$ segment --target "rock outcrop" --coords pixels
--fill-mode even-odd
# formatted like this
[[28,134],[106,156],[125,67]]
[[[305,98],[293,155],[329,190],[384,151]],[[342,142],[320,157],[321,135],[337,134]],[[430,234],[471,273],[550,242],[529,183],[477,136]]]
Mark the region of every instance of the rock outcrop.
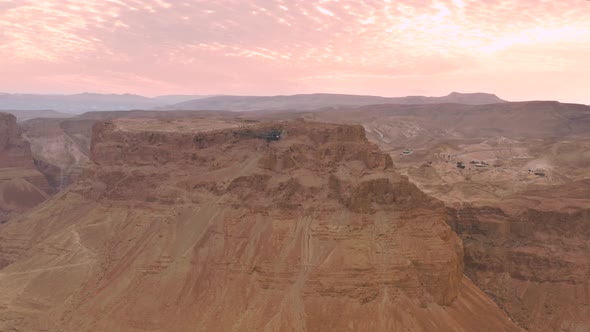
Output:
[[52,188],[53,192],[58,192],[76,180],[88,159],[92,126],[96,121],[90,120],[73,118],[69,119],[36,118],[20,123],[31,146],[31,150],[38,170],[45,175]]
[[469,206],[463,208],[450,210],[450,225],[463,239],[465,247],[465,257],[466,275],[485,291],[519,324],[530,331],[590,331],[590,252],[588,242],[590,235],[590,209],[579,209],[569,212],[547,211],[529,208],[512,211],[505,211],[499,207],[481,206]]
[[[517,323],[531,331],[590,331],[590,241],[590,215],[590,109],[587,105],[569,104],[547,101],[532,101],[478,106],[446,104],[442,105],[375,105],[353,110],[332,110],[306,114],[311,119],[363,124],[371,141],[379,145],[382,150],[390,152],[398,170],[428,194],[441,200],[451,207],[449,222],[464,241],[466,275],[493,298]],[[460,161],[466,168],[456,167]]]
[[36,170],[30,148],[29,143],[22,138],[22,129],[17,125],[15,115],[4,113],[0,113],[0,223],[6,222],[12,216],[25,211],[37,205],[46,199],[51,190],[49,185],[43,175]]
[[15,116],[7,113],[0,113],[0,167],[6,168],[9,167],[28,167],[32,166],[32,161],[30,147],[26,141],[22,139],[22,129],[17,125]]
[[125,331],[280,331],[284,330],[427,331],[516,331],[520,329],[481,291],[463,276],[463,243],[446,223],[445,205],[427,196],[392,170],[392,159],[366,140],[363,127],[300,122],[260,123],[213,120],[148,120],[134,119],[100,123],[94,126],[90,165],[78,181],[43,206],[0,228],[0,253],[4,263],[0,275],[0,329],[80,331],[108,330]]

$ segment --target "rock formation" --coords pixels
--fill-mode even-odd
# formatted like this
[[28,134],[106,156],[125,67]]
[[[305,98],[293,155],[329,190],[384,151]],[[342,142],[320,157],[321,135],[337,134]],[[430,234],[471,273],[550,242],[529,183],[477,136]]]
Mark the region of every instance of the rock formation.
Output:
[[[99,123],[94,127],[91,151],[91,164],[77,182],[16,222],[0,226],[0,260],[4,261],[0,276],[0,330],[119,331],[276,331],[281,330],[434,331],[518,331],[518,327],[482,292],[463,276],[463,244],[447,224],[445,205],[427,196],[392,169],[392,159],[366,140],[363,127],[302,122],[259,123],[215,120],[153,120],[131,119]],[[267,138],[270,131],[281,133],[278,142]]]
[[95,121],[75,118],[71,119],[55,119],[39,118],[22,122],[21,125],[30,143],[35,163],[39,171],[45,175],[51,186],[53,191],[57,192],[71,184],[80,175],[81,171],[88,159],[90,144],[91,129]]
[[539,208],[528,208],[510,209],[505,202],[504,207],[490,206],[468,206],[458,209],[450,209],[450,223],[453,228],[463,239],[465,247],[465,257],[466,275],[485,291],[520,325],[530,331],[590,331],[590,248],[587,242],[590,237],[590,209],[570,207],[571,211],[544,210]]
[[6,113],[0,113],[0,167],[30,167],[32,161],[29,144],[21,137],[22,132],[21,128],[16,123],[16,118],[14,115]]
[[30,148],[29,143],[22,138],[22,129],[17,125],[15,116],[7,113],[0,113],[0,223],[6,222],[12,215],[23,212],[37,205],[45,200],[51,190],[44,176],[36,170]]
[[[337,110],[305,114],[310,119],[363,124],[370,140],[391,154],[398,172],[408,175],[409,179],[428,195],[442,200],[450,207],[449,222],[463,240],[465,253],[465,273],[519,324],[530,331],[590,331],[590,214],[590,106],[542,101],[533,101],[479,106],[459,105],[380,105],[351,110]],[[468,166],[464,169],[455,167],[459,161]],[[477,165],[479,161],[486,161],[487,165]],[[413,153],[403,154],[410,147]]]

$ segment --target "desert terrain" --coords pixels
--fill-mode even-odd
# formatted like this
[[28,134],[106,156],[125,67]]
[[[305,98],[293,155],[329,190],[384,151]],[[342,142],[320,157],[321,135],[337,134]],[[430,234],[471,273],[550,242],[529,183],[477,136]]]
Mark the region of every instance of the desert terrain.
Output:
[[4,329],[79,331],[106,330],[142,331],[237,330],[552,331],[590,331],[590,121],[589,106],[554,102],[395,104],[321,107],[315,110],[203,111],[140,111],[92,112],[61,119],[37,118],[19,122],[21,137],[29,144],[36,174],[43,173],[53,196],[45,204],[22,209],[0,228],[0,286],[0,325]]
[[78,181],[43,205],[3,227],[0,253],[9,264],[1,271],[0,321],[3,329],[52,330],[209,330],[360,330],[469,331],[484,325],[492,330],[519,331],[517,325],[463,274],[463,245],[446,221],[446,210],[442,202],[429,197],[393,170],[392,158],[366,139],[362,126],[321,124],[303,121],[269,122],[217,119],[170,120],[150,119],[122,119],[95,124],[93,131],[90,164]]
[[307,0],[184,1],[176,0],[0,0],[0,332],[358,332],[590,332],[590,0],[561,1],[453,0]]
[[339,112],[333,111],[302,115],[308,118],[363,124],[370,139],[391,154],[396,169],[427,194],[444,202],[449,209],[449,223],[462,238],[465,248],[465,274],[488,294],[522,327],[532,331],[585,331],[590,329],[590,217],[590,110],[589,106],[551,102],[526,102],[482,106],[440,105],[435,107],[380,105]]

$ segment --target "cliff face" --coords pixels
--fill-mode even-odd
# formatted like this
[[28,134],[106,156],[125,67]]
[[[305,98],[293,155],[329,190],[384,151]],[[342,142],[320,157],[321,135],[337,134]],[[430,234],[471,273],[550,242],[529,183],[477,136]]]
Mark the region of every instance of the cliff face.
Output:
[[53,329],[69,331],[114,330],[216,331],[269,330],[382,330],[443,331],[474,330],[484,327],[497,331],[519,330],[502,312],[463,275],[463,251],[461,242],[445,222],[446,210],[441,203],[430,198],[392,170],[391,158],[366,140],[363,127],[300,122],[274,123],[250,123],[203,120],[167,121],[138,119],[99,123],[94,129],[91,153],[92,165],[78,182],[44,206],[23,217],[21,222],[0,227],[0,250],[6,266],[0,273],[0,327],[32,330]]
[[[375,105],[353,110],[337,110],[305,114],[311,119],[363,124],[371,141],[377,143],[384,151],[390,151],[398,171],[409,176],[410,180],[430,195],[458,209],[451,210],[449,222],[464,241],[466,275],[493,298],[518,323],[531,331],[590,331],[590,241],[590,217],[587,213],[590,209],[590,112],[589,106],[545,101],[534,101],[480,106],[458,105]],[[465,169],[457,168],[457,162],[464,162]]]
[[450,225],[463,239],[465,247],[465,258],[466,274],[481,288],[491,295],[498,304],[505,309],[516,322],[531,331],[585,331],[590,329],[590,250],[587,242],[590,237],[590,210],[582,209],[566,212],[526,209],[518,211],[506,211],[497,207],[483,207],[479,206],[450,211]]
[[37,205],[46,199],[50,191],[50,187],[43,175],[36,170],[30,148],[29,143],[22,138],[22,129],[17,125],[15,115],[4,113],[0,113],[0,223],[6,222],[10,217],[23,212]]
[[35,162],[37,169],[45,175],[49,182],[54,192],[57,192],[74,182],[80,174],[83,167],[88,160],[89,148],[90,144],[91,128],[95,121],[90,120],[72,119],[55,119],[40,118],[33,119],[20,123],[30,143]]
[[0,167],[4,168],[11,167],[32,167],[32,158],[29,144],[21,138],[22,130],[16,123],[16,118],[14,115],[5,113],[0,113]]

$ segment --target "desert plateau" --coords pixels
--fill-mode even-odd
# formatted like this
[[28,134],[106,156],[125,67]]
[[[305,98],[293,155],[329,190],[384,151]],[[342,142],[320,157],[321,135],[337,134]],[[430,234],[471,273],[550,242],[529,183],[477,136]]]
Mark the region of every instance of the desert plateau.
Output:
[[0,332],[590,332],[590,47],[590,1],[349,0],[196,0],[0,0]]
[[195,330],[349,330],[473,331],[484,327],[491,331],[578,331],[589,327],[590,223],[590,191],[587,149],[590,111],[586,106],[553,102],[479,104],[371,105],[307,111],[172,111],[93,112],[66,118],[38,118],[18,122],[8,114],[10,143],[24,148],[10,165],[46,181],[36,205],[10,211],[12,219],[1,226],[0,315],[3,329],[74,331],[130,330],[190,331]]

